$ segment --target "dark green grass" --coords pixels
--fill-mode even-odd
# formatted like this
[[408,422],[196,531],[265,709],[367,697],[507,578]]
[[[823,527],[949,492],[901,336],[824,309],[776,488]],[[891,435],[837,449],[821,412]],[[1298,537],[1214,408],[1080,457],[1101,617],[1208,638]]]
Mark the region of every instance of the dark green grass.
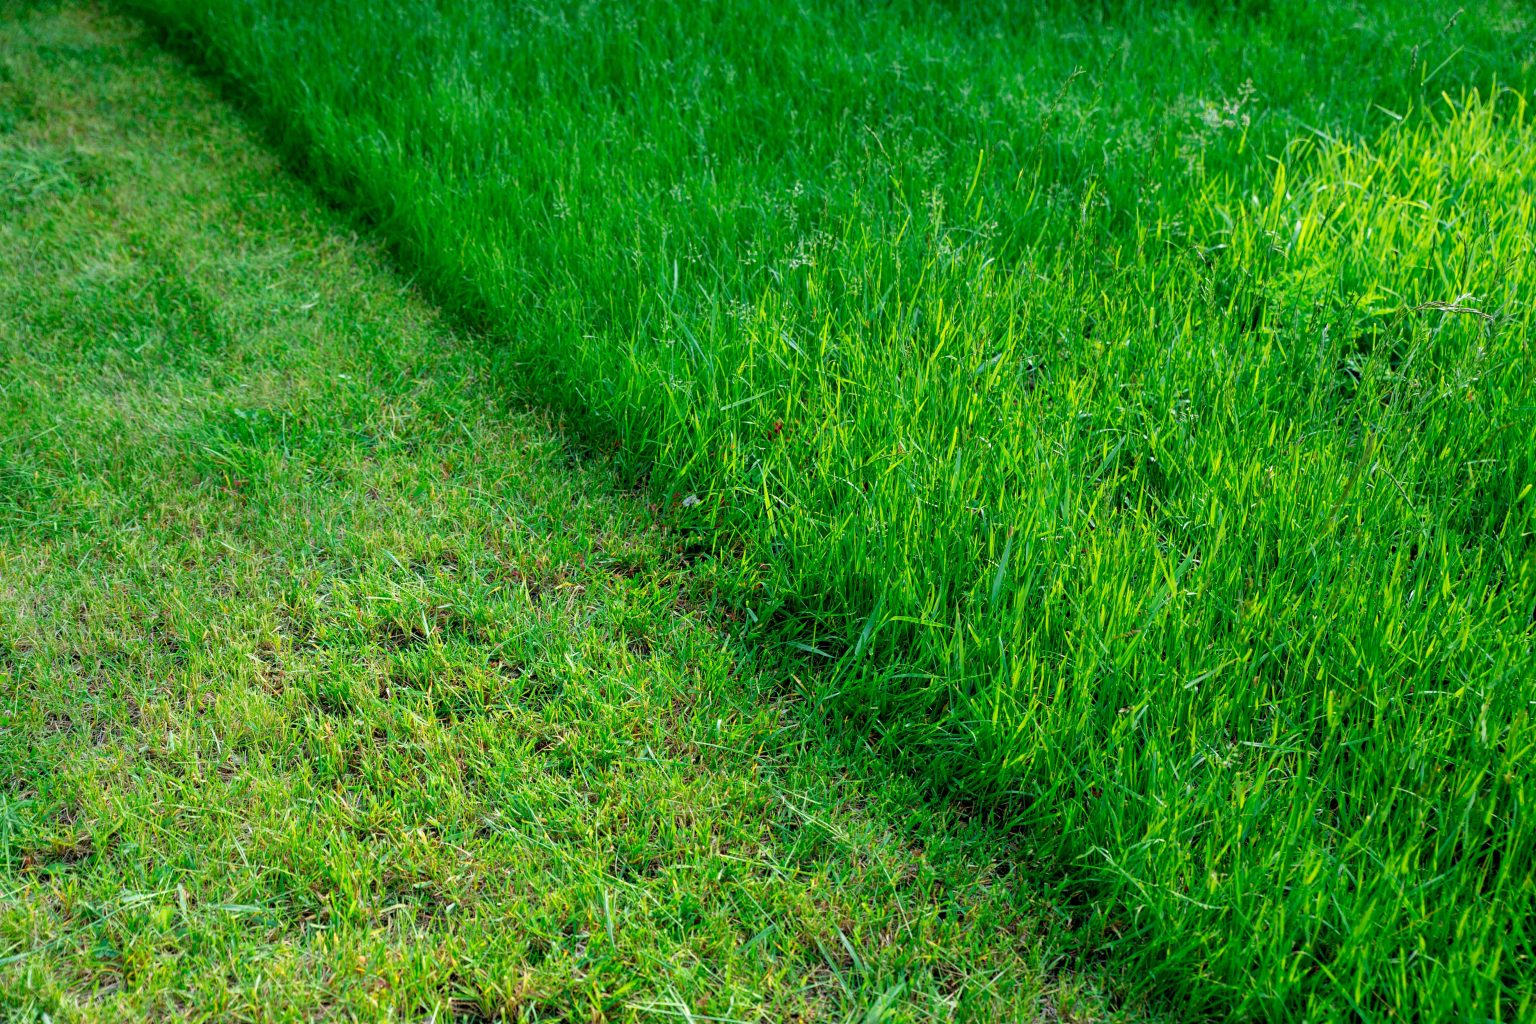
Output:
[[137,1],[254,100],[279,141],[332,196],[366,213],[448,305],[499,334],[531,380],[593,436],[619,441],[626,466],[742,567],[733,597],[765,634],[825,664],[817,682],[847,732],[1013,820],[1039,856],[1098,900],[1133,977],[1196,1014],[1305,1019],[1516,1019],[1533,1013],[1532,638],[1536,369],[1530,348],[1533,34],[1527,5],[1489,0],[1458,11],[1410,2],[983,4],[773,2],[560,4]]
[[924,800],[870,756],[848,754],[719,633],[713,568],[599,460],[582,459],[551,420],[507,407],[513,365],[449,328],[240,132],[227,108],[123,23],[74,8],[9,17],[0,28],[0,919],[0,1021],[186,1020],[893,1021],[1112,1019],[1097,975],[1068,973],[1054,912],[1035,896],[1016,847]]

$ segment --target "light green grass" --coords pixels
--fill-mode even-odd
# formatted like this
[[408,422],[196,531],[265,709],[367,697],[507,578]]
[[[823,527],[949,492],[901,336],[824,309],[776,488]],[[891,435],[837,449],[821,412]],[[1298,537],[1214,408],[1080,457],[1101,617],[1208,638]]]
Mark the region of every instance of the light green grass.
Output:
[[494,329],[594,436],[616,439],[659,498],[701,497],[680,515],[706,528],[750,577],[733,595],[779,641],[826,663],[818,682],[846,728],[944,788],[995,809],[1104,910],[1122,964],[1185,1013],[1269,1019],[1515,1020],[1536,1014],[1532,801],[1536,367],[1531,351],[1533,142],[1526,100],[1536,54],[1528,5],[1488,0],[1456,10],[1412,2],[800,3],[315,3],[310,0],[138,1],[257,104],[276,137],[334,197],[364,212],[450,306]]
[[1017,848],[925,799],[868,754],[839,753],[783,676],[762,673],[720,634],[715,572],[685,536],[566,440],[558,423],[508,404],[518,366],[449,327],[246,137],[220,102],[122,22],[73,7],[5,16],[0,43],[0,1020],[992,1021],[1114,1019],[1097,975],[1070,972],[1058,912],[1035,895]]

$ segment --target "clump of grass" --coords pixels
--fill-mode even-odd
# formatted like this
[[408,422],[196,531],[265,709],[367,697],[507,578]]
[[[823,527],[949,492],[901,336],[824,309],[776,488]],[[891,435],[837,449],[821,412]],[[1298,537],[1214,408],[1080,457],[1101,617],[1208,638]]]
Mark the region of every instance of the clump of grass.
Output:
[[1529,195],[1531,28],[1520,6],[1493,2],[1449,19],[1418,4],[1370,2],[1343,21],[1324,4],[929,5],[614,4],[598,7],[144,0],[259,102],[276,134],[334,196],[366,212],[449,304],[501,332],[538,390],[622,445],[630,465],[741,561],[740,601],[825,667],[825,706],[880,749],[1025,824],[1039,852],[1104,900],[1106,927],[1151,989],[1205,1012],[1261,1017],[1513,1018],[1531,1013],[1529,771],[1533,620]]

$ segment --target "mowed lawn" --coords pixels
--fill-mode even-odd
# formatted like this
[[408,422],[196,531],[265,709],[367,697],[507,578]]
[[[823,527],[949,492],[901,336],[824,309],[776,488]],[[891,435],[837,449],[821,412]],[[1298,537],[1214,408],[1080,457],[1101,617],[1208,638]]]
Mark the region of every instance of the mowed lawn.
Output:
[[1074,921],[1035,890],[1022,853],[823,726],[787,665],[754,663],[733,640],[708,547],[568,439],[559,422],[516,401],[529,370],[448,324],[254,141],[219,99],[126,22],[87,6],[6,7],[0,26],[0,1020],[1048,1021],[1131,1019],[1108,1002],[1111,985],[1067,956]]

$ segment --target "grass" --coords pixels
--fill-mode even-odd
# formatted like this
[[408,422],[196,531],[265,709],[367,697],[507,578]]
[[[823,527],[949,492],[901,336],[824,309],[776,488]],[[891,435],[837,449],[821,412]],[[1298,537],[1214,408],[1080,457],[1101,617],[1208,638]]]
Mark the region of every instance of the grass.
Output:
[[226,106],[128,23],[70,4],[9,12],[0,27],[0,841],[0,1020],[343,1020],[949,1021],[1129,1019],[1109,1004],[1103,972],[1065,970],[1066,932],[1028,874],[1016,843],[929,800],[870,754],[848,751],[800,706],[776,663],[750,659],[724,635],[718,575],[693,538],[566,436],[558,420],[517,405],[507,353],[451,326],[250,139]]
[[331,197],[365,214],[447,306],[494,332],[590,436],[617,441],[625,465],[742,567],[733,595],[764,639],[824,662],[816,681],[832,716],[938,788],[988,805],[1106,914],[1111,943],[1138,986],[1194,1016],[1282,1019],[1519,1020],[1536,1013],[1532,800],[1536,374],[1530,347],[1534,152],[1527,100],[1536,53],[1528,8],[1490,0],[1454,12],[1411,2],[838,3],[318,4],[286,0],[136,1],[254,103],[278,142]]
[[620,468],[666,507],[666,522],[711,538],[723,594],[755,627],[762,651],[793,650],[817,664],[818,727],[860,738],[931,787],[989,808],[1076,892],[1092,898],[1128,986],[1197,1018],[1515,1020],[1534,1014],[1532,709],[1536,620],[1536,377],[1530,345],[1535,150],[1528,101],[1536,44],[1526,6],[1492,0],[1453,13],[1407,2],[886,3],[568,4],[134,0],[253,103],[277,143],[331,198],[365,215],[446,308],[501,340],[507,368],[590,438],[616,443]]

